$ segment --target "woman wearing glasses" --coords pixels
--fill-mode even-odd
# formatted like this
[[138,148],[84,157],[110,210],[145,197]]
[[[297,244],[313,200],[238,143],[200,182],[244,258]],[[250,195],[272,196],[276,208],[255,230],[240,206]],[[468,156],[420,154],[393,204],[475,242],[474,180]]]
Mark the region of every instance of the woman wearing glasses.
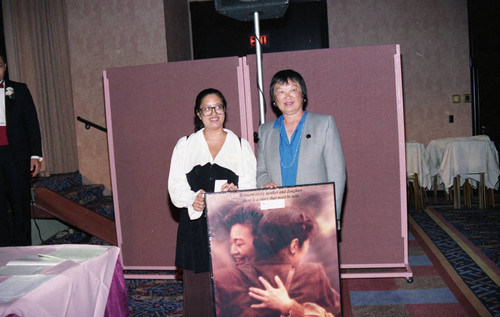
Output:
[[208,192],[225,191],[234,191],[240,189],[250,189],[256,187],[256,160],[250,145],[245,139],[241,139],[231,131],[223,128],[227,103],[221,92],[215,89],[210,88],[202,91],[198,94],[194,108],[195,122],[195,133],[183,137],[177,142],[172,155],[168,184],[169,195],[174,205],[179,208],[183,208],[180,215],[177,239],[176,258],[175,265],[183,270],[184,299],[184,316],[213,316],[213,301],[209,271],[209,258],[207,224],[204,213],[205,207],[204,193]]

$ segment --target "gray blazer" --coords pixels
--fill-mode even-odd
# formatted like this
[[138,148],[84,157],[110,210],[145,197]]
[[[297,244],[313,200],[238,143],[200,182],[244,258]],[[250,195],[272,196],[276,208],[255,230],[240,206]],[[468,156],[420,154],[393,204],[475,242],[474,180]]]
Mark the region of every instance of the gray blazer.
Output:
[[[297,181],[297,185],[331,182],[335,182],[336,210],[337,220],[340,219],[342,203],[344,192],[346,179],[345,162],[339,135],[333,116],[328,115],[311,113],[309,111],[304,123],[298,159]],[[273,182],[281,186],[281,173],[279,149],[279,129],[273,129],[276,120],[265,123],[259,127],[259,136],[257,162],[257,186],[260,187],[270,182]]]

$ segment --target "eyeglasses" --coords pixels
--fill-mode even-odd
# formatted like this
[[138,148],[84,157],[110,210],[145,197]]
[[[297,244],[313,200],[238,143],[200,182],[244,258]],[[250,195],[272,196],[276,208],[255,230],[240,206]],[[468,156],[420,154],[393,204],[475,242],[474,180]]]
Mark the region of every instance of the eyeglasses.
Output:
[[208,116],[212,114],[214,109],[217,114],[224,114],[224,109],[223,105],[215,105],[217,106],[210,107],[208,106],[200,108],[200,110],[199,110],[202,114],[204,116]]

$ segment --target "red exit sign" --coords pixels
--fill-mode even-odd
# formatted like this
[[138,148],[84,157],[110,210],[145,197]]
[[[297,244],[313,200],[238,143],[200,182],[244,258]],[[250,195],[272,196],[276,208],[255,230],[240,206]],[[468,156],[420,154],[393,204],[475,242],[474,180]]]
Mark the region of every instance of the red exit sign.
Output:
[[[260,42],[262,47],[264,47],[268,46],[268,43],[269,37],[266,33],[266,35],[261,35],[260,38]],[[255,47],[256,45],[257,38],[253,35],[251,36],[250,37],[250,45],[251,47]]]

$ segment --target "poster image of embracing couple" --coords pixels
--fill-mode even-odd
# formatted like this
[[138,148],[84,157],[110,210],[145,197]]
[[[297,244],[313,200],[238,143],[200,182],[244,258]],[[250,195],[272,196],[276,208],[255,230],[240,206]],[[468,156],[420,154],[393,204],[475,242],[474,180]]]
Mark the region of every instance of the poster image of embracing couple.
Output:
[[211,270],[216,316],[220,317],[237,316],[341,316],[340,280],[334,190],[334,183],[319,184],[207,194],[206,199],[211,262]]

